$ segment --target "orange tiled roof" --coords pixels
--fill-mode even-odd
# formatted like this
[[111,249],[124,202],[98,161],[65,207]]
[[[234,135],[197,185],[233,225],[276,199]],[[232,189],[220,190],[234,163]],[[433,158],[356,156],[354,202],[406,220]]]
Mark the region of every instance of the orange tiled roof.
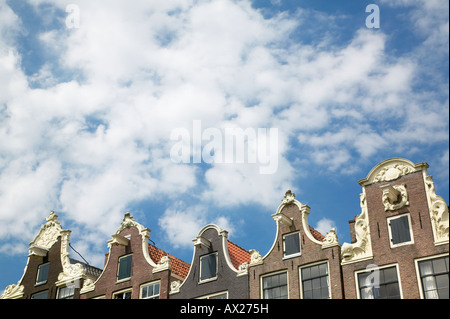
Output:
[[323,241],[324,238],[325,240],[325,236],[323,235],[312,227],[310,226],[309,226],[311,234],[312,234],[315,239],[319,241]]
[[237,269],[242,263],[246,262],[250,263],[250,253],[241,247],[232,242],[228,240],[227,242],[228,244],[228,250],[231,261],[234,267]]
[[167,255],[170,259],[172,270],[175,274],[179,275],[184,278],[186,278],[190,268],[190,264],[187,263],[180,259],[175,257],[160,249],[154,246],[149,244],[149,254],[151,259],[156,263],[158,263],[162,257]]

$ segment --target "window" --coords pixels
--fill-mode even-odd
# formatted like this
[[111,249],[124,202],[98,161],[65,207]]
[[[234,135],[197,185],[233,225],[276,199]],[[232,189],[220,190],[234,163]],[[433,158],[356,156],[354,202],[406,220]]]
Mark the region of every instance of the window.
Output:
[[221,292],[223,293],[218,293],[204,296],[197,298],[200,299],[228,299],[228,292]]
[[328,266],[326,262],[321,264],[315,265],[309,267],[305,267],[301,269],[301,275],[302,291],[303,299],[326,299],[330,298],[329,285]]
[[215,279],[217,276],[217,253],[213,253],[205,256],[200,257],[200,281],[211,280]]
[[132,261],[132,255],[128,255],[120,258],[119,257],[119,261],[117,279],[118,281],[125,280],[131,277]]
[[160,289],[160,282],[155,282],[157,283],[152,283],[141,287],[141,299],[159,299]]
[[69,286],[63,287],[58,289],[58,299],[73,299],[74,297],[75,285],[71,285]]
[[262,280],[262,287],[263,299],[288,299],[287,271],[282,273],[280,273],[263,277]]
[[48,299],[48,292],[47,290],[45,291],[33,294],[31,297],[31,299]]
[[123,291],[113,294],[113,299],[131,299],[131,296],[132,290],[126,290],[128,291]]
[[402,245],[409,244],[413,243],[412,237],[412,233],[410,225],[410,214],[403,215],[394,217],[388,219],[389,231],[390,238],[391,242],[391,247],[396,247]]
[[288,234],[283,236],[283,242],[284,256],[287,257],[299,256],[300,254],[300,234],[301,233],[297,232],[296,233]]
[[429,299],[449,299],[449,257],[447,256],[441,258],[437,258],[429,260],[420,261],[418,264],[424,298]]
[[36,285],[43,284],[47,282],[48,278],[49,268],[50,264],[48,263],[47,263],[40,265],[38,268],[38,272],[37,276]]
[[400,288],[397,273],[397,266],[387,268],[379,269],[374,269],[370,271],[366,271],[362,272],[357,275],[358,279],[359,291],[361,299],[401,299]]

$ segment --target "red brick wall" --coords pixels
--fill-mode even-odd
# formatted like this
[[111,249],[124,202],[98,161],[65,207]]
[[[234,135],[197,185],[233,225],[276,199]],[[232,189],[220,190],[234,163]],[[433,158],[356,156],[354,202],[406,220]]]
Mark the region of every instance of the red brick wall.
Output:
[[[444,245],[435,246],[433,236],[425,189],[422,172],[416,172],[401,177],[395,181],[374,183],[365,187],[373,253],[374,257],[372,260],[345,265],[343,265],[343,276],[345,291],[345,297],[351,299],[356,298],[355,271],[362,270],[366,268],[368,264],[375,264],[379,266],[391,264],[398,264],[400,274],[401,288],[404,299],[413,299],[420,298],[414,260],[421,257],[437,255],[441,253],[448,252],[449,247],[448,244]],[[387,218],[404,214],[410,213],[412,231],[414,240],[414,244],[391,248],[388,227]],[[386,211],[382,202],[382,191],[379,187],[387,184],[396,185],[405,184],[408,193],[409,205],[394,211]]]
[[[250,299],[261,299],[261,277],[267,274],[287,269],[288,275],[289,299],[300,299],[300,292],[299,271],[300,267],[321,261],[328,261],[331,293],[332,299],[342,299],[343,295],[341,282],[340,259],[340,247],[335,247],[324,249],[319,245],[311,241],[304,232],[303,229],[300,210],[296,204],[291,204],[284,207],[281,212],[288,217],[293,219],[293,225],[289,227],[280,223],[276,240],[273,249],[270,253],[264,260],[264,264],[250,267],[249,274]],[[301,256],[291,258],[283,260],[283,234],[289,233],[300,230]],[[260,252],[263,258],[266,252]]]
[[[136,227],[130,227],[123,230],[120,235],[124,236],[131,235],[129,247],[122,246],[117,244],[112,246],[108,263],[103,273],[95,285],[95,291],[80,295],[82,299],[92,298],[104,295],[108,299],[112,298],[114,293],[125,289],[132,288],[132,299],[138,299],[140,296],[140,285],[159,280],[161,281],[160,296],[161,299],[167,299],[169,291],[169,281],[170,271],[164,271],[153,274],[151,269],[153,269],[145,259],[142,249],[142,239]],[[132,274],[130,279],[125,281],[117,282],[117,274],[119,258],[132,253],[133,256],[132,267]],[[155,260],[155,263],[160,262]]]
[[[29,299],[33,294],[47,290],[49,291],[48,298],[51,299],[55,299],[57,295],[57,288],[55,284],[58,280],[58,276],[62,271],[62,267],[60,254],[61,244],[61,237],[59,237],[55,244],[51,247],[47,255],[47,258],[36,256],[31,256],[29,259],[25,274],[24,275],[21,284],[24,285],[24,298]],[[37,277],[38,269],[39,265],[44,263],[45,258],[50,264],[50,265],[47,283],[35,286]]]

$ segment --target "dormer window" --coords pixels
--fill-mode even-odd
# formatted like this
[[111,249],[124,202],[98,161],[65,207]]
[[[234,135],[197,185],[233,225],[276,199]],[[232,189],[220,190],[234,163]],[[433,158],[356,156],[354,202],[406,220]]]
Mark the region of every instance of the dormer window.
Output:
[[298,232],[294,232],[296,233],[287,234],[283,236],[283,245],[284,257],[287,258],[291,257],[300,256],[301,255],[300,242],[300,233]]

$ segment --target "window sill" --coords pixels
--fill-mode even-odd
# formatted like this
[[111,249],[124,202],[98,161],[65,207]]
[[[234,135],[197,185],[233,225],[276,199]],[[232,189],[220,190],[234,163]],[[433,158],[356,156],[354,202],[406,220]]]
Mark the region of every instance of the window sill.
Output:
[[408,241],[410,242],[405,242],[397,244],[392,244],[391,242],[390,247],[391,248],[395,248],[404,246],[413,245],[414,245],[414,242],[412,241]]
[[122,279],[116,281],[116,285],[117,284],[129,281],[131,280],[131,277],[126,278]]
[[218,277],[216,277],[218,276],[202,280],[197,283],[201,284],[211,282],[217,280]]
[[283,257],[282,260],[285,260],[301,256],[302,254],[300,253],[302,252],[286,256]]
[[40,282],[35,284],[34,287],[36,287],[44,285],[48,282],[46,281],[42,282]]

